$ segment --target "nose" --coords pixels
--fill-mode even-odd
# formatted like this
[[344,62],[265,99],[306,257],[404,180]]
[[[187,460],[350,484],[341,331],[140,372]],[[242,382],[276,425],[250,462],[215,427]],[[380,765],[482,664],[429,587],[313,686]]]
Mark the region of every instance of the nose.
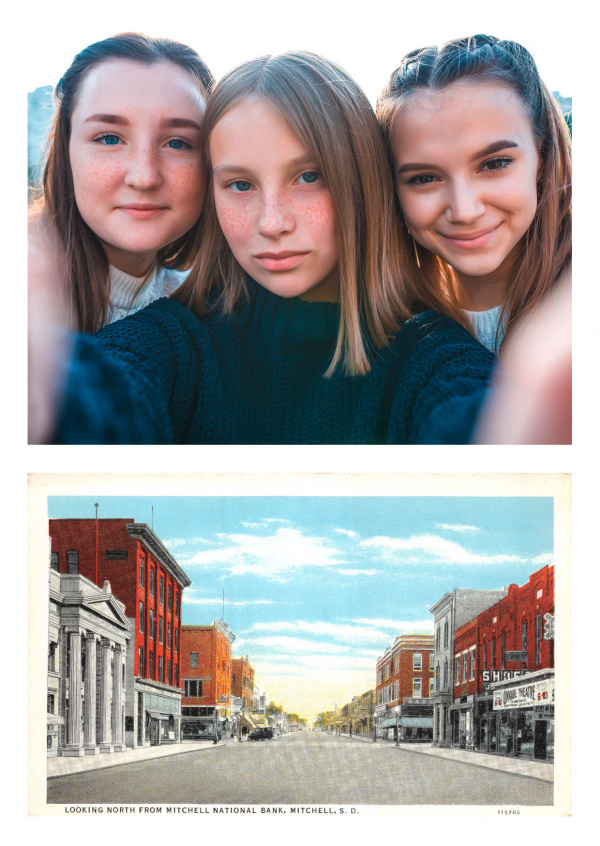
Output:
[[294,229],[294,222],[292,213],[289,202],[285,196],[280,191],[265,191],[261,198],[259,214],[258,227],[260,234],[269,238],[276,238],[285,233]]
[[161,186],[163,181],[160,164],[160,157],[159,152],[154,145],[147,144],[136,148],[131,151],[128,164],[128,168],[125,180],[127,185],[141,191],[146,191],[153,190]]
[[485,211],[485,205],[482,199],[478,186],[473,185],[470,181],[465,181],[456,182],[450,187],[447,200],[446,213],[447,220],[452,223],[468,224],[483,215]]

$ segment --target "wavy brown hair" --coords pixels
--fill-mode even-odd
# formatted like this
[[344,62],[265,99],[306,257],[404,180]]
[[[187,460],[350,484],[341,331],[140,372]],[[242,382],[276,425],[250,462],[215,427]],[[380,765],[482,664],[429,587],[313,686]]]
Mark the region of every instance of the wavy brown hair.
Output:
[[[89,70],[103,62],[115,59],[133,60],[147,65],[167,61],[183,68],[195,79],[203,95],[207,96],[214,82],[211,72],[193,49],[177,42],[149,37],[139,33],[123,33],[92,44],[77,54],[55,89],[56,111],[50,136],[47,159],[43,174],[42,195],[35,203],[35,210],[47,224],[56,227],[65,254],[67,299],[71,309],[71,320],[75,329],[94,333],[106,323],[109,306],[109,264],[98,238],[82,218],[76,205],[69,151],[72,114],[82,82]],[[199,226],[198,221],[188,232],[158,252],[157,261],[167,267],[180,269],[188,267],[196,251]]]
[[309,52],[292,52],[277,56],[264,56],[242,64],[220,80],[210,97],[204,119],[205,151],[209,179],[207,197],[202,216],[202,247],[187,279],[173,296],[200,315],[207,312],[209,294],[218,290],[217,304],[229,314],[247,294],[247,277],[235,259],[220,228],[215,208],[209,146],[211,132],[222,116],[239,102],[250,97],[261,97],[285,119],[314,159],[331,194],[336,217],[339,248],[339,285],[340,319],[336,348],[326,375],[330,376],[339,365],[349,374],[366,373],[370,368],[370,351],[385,346],[400,320],[409,316],[403,285],[405,267],[394,214],[394,190],[383,143],[373,110],[365,95],[347,73],[334,63]]
[[[391,75],[377,102],[376,112],[387,147],[389,161],[393,169],[390,139],[394,119],[400,105],[414,93],[425,90],[440,90],[460,80],[469,79],[489,80],[511,87],[520,97],[538,146],[541,165],[538,184],[538,203],[534,218],[523,239],[502,310],[499,326],[505,325],[507,336],[519,319],[536,306],[571,261],[571,144],[567,123],[556,101],[541,79],[534,60],[530,53],[518,43],[484,35],[450,41],[441,47],[429,47],[411,51]],[[418,249],[420,268],[417,264],[414,245],[405,225],[399,205],[400,221],[399,228],[408,256],[409,276],[414,298],[413,310],[420,311],[424,306],[444,312],[473,332],[469,320],[457,300],[451,267],[443,260],[420,245]]]

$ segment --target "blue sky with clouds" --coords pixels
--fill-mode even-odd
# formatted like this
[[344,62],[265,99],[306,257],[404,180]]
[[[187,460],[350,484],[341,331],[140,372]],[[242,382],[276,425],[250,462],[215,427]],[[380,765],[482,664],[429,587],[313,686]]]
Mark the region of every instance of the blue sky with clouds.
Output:
[[428,610],[444,593],[456,587],[493,588],[527,581],[529,574],[553,560],[553,499],[549,497],[226,496],[82,497],[48,497],[49,517],[94,517],[94,502],[99,502],[98,517],[130,517],[150,525],[193,582],[183,595],[183,623],[204,624],[223,617],[223,590],[225,594],[224,619],[236,635],[233,656],[248,655],[256,671],[255,683],[277,702],[312,719],[317,712],[340,704],[373,686],[376,659],[400,633],[432,632],[432,617]]

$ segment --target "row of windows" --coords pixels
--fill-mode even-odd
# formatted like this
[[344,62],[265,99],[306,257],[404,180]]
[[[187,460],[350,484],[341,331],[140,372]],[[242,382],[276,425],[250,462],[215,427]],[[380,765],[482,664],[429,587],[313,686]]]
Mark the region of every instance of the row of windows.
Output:
[[[167,622],[167,647],[170,648],[173,642],[174,653],[178,653],[179,631],[176,626],[174,630],[174,643],[172,639],[172,625],[170,621]],[[157,624],[154,617],[154,610],[149,608],[149,626],[148,635],[150,639],[155,639],[156,629]],[[143,601],[139,600],[139,632],[143,634],[145,629],[144,628],[145,610]],[[158,643],[163,645],[164,639],[164,619],[161,615],[158,619]]]
[[[400,657],[398,654],[390,663],[386,663],[377,673],[377,684],[380,684],[389,678],[398,674],[400,667]],[[412,667],[413,671],[422,671],[424,663],[422,653],[414,652],[412,658]],[[434,665],[434,657],[433,653],[429,653],[429,669],[433,671]]]
[[[173,609],[173,594],[175,597],[175,615],[179,614],[179,591],[173,592],[173,586],[170,582],[167,587],[167,608],[170,613]],[[155,591],[156,567],[151,564],[149,566],[149,595],[154,597]],[[139,581],[140,587],[145,588],[145,583],[146,559],[140,556],[139,563]],[[165,580],[163,575],[159,573],[159,603],[164,605],[164,588]]]
[[140,677],[147,678],[161,682],[172,686],[179,687],[179,668],[177,663],[173,664],[169,658],[165,663],[163,656],[159,656],[155,665],[155,656],[153,650],[148,650],[148,671],[146,676],[144,664],[144,647],[138,647],[138,662],[137,673]]
[[438,652],[443,648],[445,649],[449,647],[449,623],[447,619],[444,623],[443,632],[443,647],[441,645],[441,637],[440,626],[437,627],[436,634],[436,642],[435,651]]
[[[429,684],[423,682],[419,676],[413,679],[412,698],[426,698],[432,695],[434,688],[434,678],[429,679]],[[399,683],[396,681],[389,685],[378,690],[377,697],[377,704],[385,704],[399,699]]]

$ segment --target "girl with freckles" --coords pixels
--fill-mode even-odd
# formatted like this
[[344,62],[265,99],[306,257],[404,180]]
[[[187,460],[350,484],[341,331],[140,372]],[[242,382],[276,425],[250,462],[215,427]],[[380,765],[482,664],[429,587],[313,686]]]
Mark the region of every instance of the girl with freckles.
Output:
[[390,77],[378,101],[376,112],[385,138],[401,211],[399,229],[408,259],[407,282],[413,291],[414,309],[432,308],[448,315],[466,327],[494,353],[525,317],[529,315],[569,268],[571,259],[571,166],[569,129],[556,101],[541,80],[532,56],[519,44],[482,34],[410,52]]
[[77,337],[63,399],[51,440],[60,443],[186,443],[279,444],[468,443],[495,359],[458,324],[432,311],[412,318],[403,282],[406,265],[395,224],[393,186],[378,125],[368,99],[348,75],[335,64],[311,53],[289,53],[248,61],[222,78],[210,95],[203,125],[209,188],[200,223],[200,247],[187,280],[171,298],[163,299],[91,336]]
[[194,50],[182,44],[128,32],[93,44],[79,53],[58,84],[55,93],[57,107],[43,179],[43,195],[34,207],[33,241],[42,226],[52,230],[63,265],[63,293],[69,313],[69,322],[75,329],[90,332],[139,309],[158,298],[172,293],[186,277],[190,262],[197,249],[198,224],[206,187],[206,173],[201,151],[201,126],[208,92],[213,83],[211,73]]

